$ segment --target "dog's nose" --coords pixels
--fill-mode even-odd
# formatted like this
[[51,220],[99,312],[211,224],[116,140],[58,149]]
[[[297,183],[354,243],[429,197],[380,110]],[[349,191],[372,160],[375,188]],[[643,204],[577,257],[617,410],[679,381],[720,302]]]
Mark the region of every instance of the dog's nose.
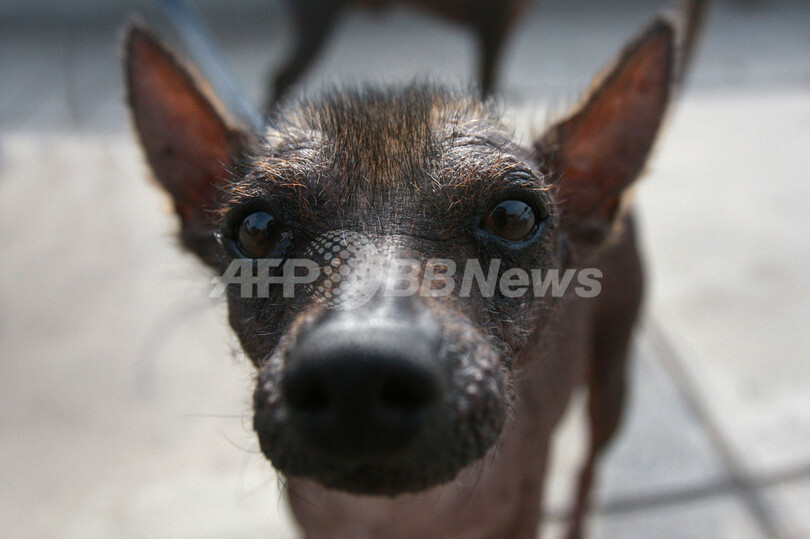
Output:
[[439,357],[440,335],[435,325],[414,323],[407,316],[399,320],[383,315],[371,321],[340,313],[335,313],[306,333],[289,355],[288,369],[282,380],[282,394],[287,406],[290,425],[301,438],[315,449],[340,457],[349,459],[379,456],[406,449],[410,443],[429,430],[441,401],[444,383]]

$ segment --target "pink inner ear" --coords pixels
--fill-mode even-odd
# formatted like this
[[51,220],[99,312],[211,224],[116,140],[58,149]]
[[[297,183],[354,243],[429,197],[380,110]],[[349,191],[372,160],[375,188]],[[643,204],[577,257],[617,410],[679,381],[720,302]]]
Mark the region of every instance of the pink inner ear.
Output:
[[130,101],[138,132],[152,168],[158,180],[174,198],[178,211],[186,222],[193,219],[196,213],[215,198],[217,185],[226,178],[233,136],[212,105],[205,97],[189,74],[149,35],[138,29],[133,29],[128,40],[128,76]]
[[588,218],[599,218],[609,221],[612,216],[605,213],[611,208],[615,209],[622,191],[637,178],[643,168],[663,118],[670,92],[673,63],[673,30],[668,25],[658,24],[626,51],[617,66],[596,90],[581,110],[568,120],[559,125],[557,133],[561,147],[554,159],[557,170],[561,172],[560,194],[564,220],[574,222]]

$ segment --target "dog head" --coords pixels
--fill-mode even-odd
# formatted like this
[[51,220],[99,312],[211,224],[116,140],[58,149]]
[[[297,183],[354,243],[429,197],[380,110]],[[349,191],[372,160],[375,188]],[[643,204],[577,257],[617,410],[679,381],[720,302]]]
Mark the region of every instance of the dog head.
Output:
[[254,424],[262,450],[281,473],[314,479],[326,486],[355,493],[392,495],[422,490],[453,479],[464,467],[481,458],[498,440],[513,393],[513,375],[529,338],[550,326],[558,298],[534,282],[553,271],[578,267],[608,239],[620,212],[623,193],[642,170],[666,109],[674,71],[674,27],[659,20],[626,49],[581,105],[528,147],[515,140],[492,106],[473,97],[424,84],[393,88],[332,91],[282,107],[258,133],[226,114],[204,82],[145,30],[134,26],[126,40],[126,75],[133,119],[152,171],[175,202],[183,245],[222,274],[235,267],[264,279],[226,286],[231,324],[257,371]]

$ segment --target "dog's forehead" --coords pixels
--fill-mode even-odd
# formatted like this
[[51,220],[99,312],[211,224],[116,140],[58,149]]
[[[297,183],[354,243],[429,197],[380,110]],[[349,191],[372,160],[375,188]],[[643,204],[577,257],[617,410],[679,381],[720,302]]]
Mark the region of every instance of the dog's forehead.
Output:
[[370,188],[396,188],[409,185],[417,185],[425,180],[438,181],[444,172],[514,166],[528,160],[528,152],[514,142],[508,130],[501,124],[499,115],[492,105],[466,95],[424,85],[416,85],[395,89],[372,89],[331,92],[316,99],[303,101],[281,112],[267,128],[262,148],[255,160],[257,166],[267,170],[284,168],[303,169],[318,169],[319,175],[359,183]]

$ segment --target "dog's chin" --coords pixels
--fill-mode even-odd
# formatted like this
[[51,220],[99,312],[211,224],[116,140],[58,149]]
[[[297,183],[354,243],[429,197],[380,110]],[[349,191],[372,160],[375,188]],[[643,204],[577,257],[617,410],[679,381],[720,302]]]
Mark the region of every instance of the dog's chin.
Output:
[[[326,488],[356,495],[393,497],[404,494],[421,492],[453,481],[463,470],[480,461],[498,441],[505,418],[505,411],[499,407],[483,421],[451,423],[431,437],[418,441],[410,447],[390,453],[363,457],[338,455],[312,447],[294,436],[288,436],[286,429],[277,424],[274,429],[258,429],[260,446],[264,454],[280,474],[286,477],[312,480]],[[266,422],[259,420],[258,424],[268,426]]]
[[341,457],[317,450],[284,436],[284,429],[275,432],[275,436],[264,433],[258,437],[263,454],[283,477],[311,480],[329,489],[362,496],[380,496],[393,497],[404,494],[414,494],[451,482],[464,470],[479,463],[495,444],[500,434],[502,424],[496,418],[489,429],[478,430],[474,436],[461,436],[450,427],[446,430],[454,435],[445,438],[433,439],[416,445],[407,450],[384,455],[354,458]]
[[453,470],[431,477],[426,477],[414,468],[372,464],[353,466],[327,477],[313,478],[327,488],[363,496],[381,496],[394,497],[402,494],[417,493],[442,484],[452,480],[460,470]]
[[379,496],[394,497],[405,494],[415,494],[447,483],[455,479],[460,472],[471,464],[478,461],[480,457],[468,459],[469,461],[438,466],[425,466],[424,462],[420,464],[370,462],[361,463],[332,462],[322,467],[318,466],[313,470],[296,469],[287,471],[278,469],[286,477],[307,479],[317,482],[326,488],[360,496]]

